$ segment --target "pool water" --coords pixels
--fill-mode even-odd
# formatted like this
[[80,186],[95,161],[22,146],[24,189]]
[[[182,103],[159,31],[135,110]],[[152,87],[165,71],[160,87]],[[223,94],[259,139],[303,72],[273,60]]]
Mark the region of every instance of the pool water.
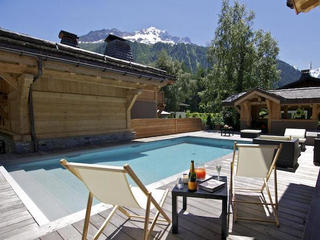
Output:
[[174,139],[143,143],[136,143],[118,147],[111,147],[79,154],[70,154],[40,161],[5,166],[7,170],[16,181],[46,216],[51,221],[78,211],[85,208],[88,194],[87,190],[79,180],[69,172],[59,165],[60,158],[65,158],[69,161],[76,162],[120,166],[128,163],[145,185],[150,184],[188,169],[191,160],[195,160],[195,163],[204,163],[216,159],[232,152],[233,141],[193,137],[183,137]]

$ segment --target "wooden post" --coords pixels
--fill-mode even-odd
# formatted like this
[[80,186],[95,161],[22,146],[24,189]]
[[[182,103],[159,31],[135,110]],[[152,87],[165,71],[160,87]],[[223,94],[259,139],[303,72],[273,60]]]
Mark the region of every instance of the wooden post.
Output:
[[128,91],[127,100],[126,119],[127,117],[126,122],[127,123],[126,125],[127,129],[130,129],[131,127],[131,110],[138,96],[142,93],[142,89],[135,89],[137,90],[132,90]]
[[9,94],[9,98],[13,101],[10,101],[10,119],[13,123],[12,126],[12,130],[17,133],[23,135],[30,134],[30,124],[28,102],[28,98],[30,86],[32,84],[34,76],[30,74],[22,74],[17,80],[17,90],[14,91]]
[[312,104],[312,114],[311,119],[314,120],[318,120],[319,109],[319,105],[317,104]]
[[272,111],[272,103],[271,101],[267,99],[266,102],[268,110],[268,130],[269,134],[271,131],[272,117],[273,119],[272,114],[273,114]]
[[284,119],[288,119],[288,105],[285,105],[284,108]]
[[252,120],[251,111],[251,106],[249,102],[246,102],[242,105],[244,105],[244,112],[245,114],[244,119],[245,117],[247,127],[250,127],[251,125],[251,118]]

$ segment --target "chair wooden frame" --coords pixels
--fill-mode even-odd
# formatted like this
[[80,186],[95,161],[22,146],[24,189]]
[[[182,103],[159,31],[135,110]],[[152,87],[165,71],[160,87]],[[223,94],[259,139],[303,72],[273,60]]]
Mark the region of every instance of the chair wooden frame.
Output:
[[[109,171],[119,171],[128,174],[146,196],[147,197],[146,208],[145,216],[137,215],[132,215],[125,209],[121,206],[115,205],[110,213],[102,225],[94,236],[92,240],[97,240],[107,225],[110,221],[116,210],[118,210],[130,219],[134,218],[141,219],[145,219],[144,228],[144,240],[149,239],[151,233],[157,221],[171,223],[171,221],[167,214],[163,211],[162,207],[168,194],[168,188],[164,193],[159,203],[154,199],[152,195],[136,175],[129,165],[125,164],[123,168],[115,167],[113,168],[109,166],[106,169]],[[82,240],[86,240],[87,238],[89,224],[92,204],[94,195],[90,191],[89,193],[83,230]],[[68,163],[65,159],[61,159],[60,163],[82,181],[81,176],[69,166],[74,163]],[[151,203],[157,210],[154,217],[150,218]],[[105,168],[105,166],[98,166],[100,170]],[[161,214],[164,219],[158,219]],[[150,228],[149,226],[149,222],[151,222]]]
[[[264,222],[275,223],[278,228],[280,225],[278,214],[278,196],[277,181],[277,177],[276,162],[279,156],[280,152],[282,148],[282,143],[278,146],[270,145],[258,145],[242,144],[238,144],[234,142],[233,157],[231,164],[230,186],[229,190],[230,198],[229,205],[231,205],[233,214],[233,220],[234,224],[237,220],[253,221]],[[245,188],[234,188],[234,170],[236,154],[236,151],[239,146],[243,147],[258,148],[264,148],[268,147],[272,148],[277,149],[276,153],[268,170],[266,177],[263,178],[264,182],[261,188],[255,189]],[[261,218],[257,218],[239,217],[237,211],[237,203],[250,204],[262,205],[267,206],[271,206],[273,211],[274,220],[263,219]],[[235,189],[239,191],[258,193],[261,194],[261,202],[245,201],[237,200],[235,196]],[[273,201],[270,190],[268,185],[268,181],[272,173],[273,170],[274,176],[274,187],[275,201]],[[267,202],[263,192],[265,189],[269,199],[269,203]],[[238,153],[238,161],[239,159],[239,151]]]

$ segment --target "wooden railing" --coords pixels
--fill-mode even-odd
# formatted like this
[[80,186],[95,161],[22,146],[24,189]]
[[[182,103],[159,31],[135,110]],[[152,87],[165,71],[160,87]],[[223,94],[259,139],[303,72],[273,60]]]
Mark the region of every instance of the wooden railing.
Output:
[[138,138],[156,136],[166,135],[178,133],[197,131],[202,130],[202,126],[201,119],[197,118],[175,119],[162,119],[155,118],[151,119],[131,119],[131,126],[136,133],[136,137]]

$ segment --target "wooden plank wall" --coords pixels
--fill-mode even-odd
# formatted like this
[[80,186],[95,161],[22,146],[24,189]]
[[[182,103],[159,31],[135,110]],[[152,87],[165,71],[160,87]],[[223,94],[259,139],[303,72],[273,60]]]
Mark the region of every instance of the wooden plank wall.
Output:
[[35,86],[33,92],[33,100],[35,124],[35,131],[39,139],[85,135],[91,135],[102,134],[123,129],[126,129],[126,107],[127,101],[125,89],[100,86],[74,82],[65,81],[57,79],[42,78]]
[[195,131],[198,131],[202,129],[201,119],[197,118],[174,119],[159,119],[156,118],[152,119],[131,119],[131,125],[136,133],[136,137],[138,138],[156,136],[179,133]]

